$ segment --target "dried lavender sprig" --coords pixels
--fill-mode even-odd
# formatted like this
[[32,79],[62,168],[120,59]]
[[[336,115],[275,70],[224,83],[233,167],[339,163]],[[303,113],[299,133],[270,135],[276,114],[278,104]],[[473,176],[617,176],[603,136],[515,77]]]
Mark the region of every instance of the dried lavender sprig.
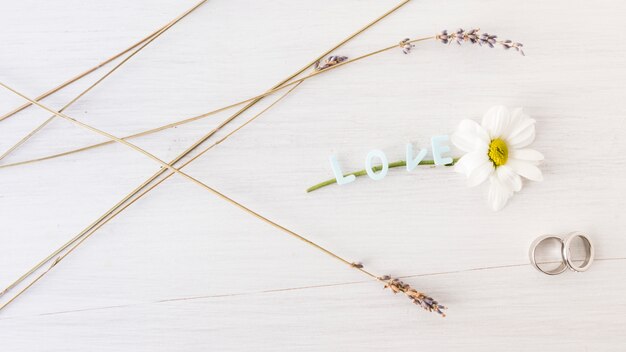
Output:
[[444,317],[447,315],[442,311],[448,308],[439,304],[437,301],[421,292],[414,289],[408,284],[396,278],[387,275],[379,278],[379,280],[385,283],[385,289],[388,288],[395,294],[399,292],[403,293],[415,304],[430,312],[435,312]]
[[523,44],[515,42],[513,42],[510,40],[506,40],[501,43],[505,49],[508,49],[513,48],[517,51],[520,52],[521,55],[525,56],[525,55],[522,49],[523,45]]
[[320,61],[316,62],[315,67],[315,71],[320,71],[330,67],[338,64],[348,59],[348,57],[344,56],[339,56],[334,55],[330,56],[325,60],[323,64],[320,64]]
[[399,45],[402,50],[404,54],[409,54],[414,47],[415,49],[415,46],[412,42],[411,44],[410,38],[406,38],[401,41],[400,41]]
[[521,55],[526,56],[522,50],[523,44],[509,40],[497,40],[498,36],[487,33],[480,33],[480,29],[477,28],[467,31],[461,28],[454,32],[449,32],[444,30],[436,36],[436,39],[444,44],[449,44],[455,41],[459,46],[464,42],[468,42],[472,44],[485,45],[491,48],[495,47],[495,45],[499,45],[508,50],[512,48],[519,52]]

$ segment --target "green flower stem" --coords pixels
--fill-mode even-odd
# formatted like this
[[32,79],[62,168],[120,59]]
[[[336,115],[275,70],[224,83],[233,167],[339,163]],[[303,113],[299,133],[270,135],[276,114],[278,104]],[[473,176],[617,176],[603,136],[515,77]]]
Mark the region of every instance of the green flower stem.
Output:
[[[309,193],[329,185],[335,184],[337,182],[335,177],[331,179],[327,180],[310,187],[306,190],[308,194]],[[389,163],[389,168],[393,168],[402,167],[406,166],[406,161],[401,160],[395,162]],[[367,175],[367,171],[365,169],[345,174],[343,175],[346,176],[353,175],[357,177],[363,176]],[[422,160],[418,165],[435,165],[434,160]],[[375,166],[371,169],[376,172],[381,170],[383,166]],[[453,158],[453,162],[445,166],[451,166],[455,164],[460,158]]]

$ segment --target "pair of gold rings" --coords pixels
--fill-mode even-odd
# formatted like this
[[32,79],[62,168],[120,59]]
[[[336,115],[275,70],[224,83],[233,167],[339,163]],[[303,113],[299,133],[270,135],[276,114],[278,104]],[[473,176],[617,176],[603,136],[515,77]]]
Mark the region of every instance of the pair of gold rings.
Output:
[[[594,248],[591,240],[585,233],[577,231],[569,234],[563,238],[556,235],[545,235],[538,238],[533,242],[530,248],[529,255],[531,263],[536,269],[545,274],[550,275],[555,275],[563,273],[567,269],[577,272],[584,272],[590,267],[594,259]],[[538,248],[544,246],[549,242],[556,242],[560,247],[560,255],[561,259],[558,267],[551,269],[542,268],[539,264],[545,264],[537,261],[536,257]],[[578,238],[582,239],[585,253],[585,257],[581,264],[577,265],[572,257],[572,243]]]

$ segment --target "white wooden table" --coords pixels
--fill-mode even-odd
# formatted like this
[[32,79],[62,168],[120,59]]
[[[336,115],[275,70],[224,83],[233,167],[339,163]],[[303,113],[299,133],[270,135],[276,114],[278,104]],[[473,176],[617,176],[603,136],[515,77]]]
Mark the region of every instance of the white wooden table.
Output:
[[[255,210],[379,274],[409,276],[406,281],[449,306],[447,319],[437,317],[382,289],[382,285],[310,248],[176,175],[97,232],[0,314],[1,351],[344,351],[419,350],[430,351],[623,351],[626,344],[626,220],[622,215],[626,202],[626,104],[626,48],[622,40],[626,3],[619,1],[463,1],[415,0],[336,52],[353,57],[399,42],[403,38],[433,35],[442,29],[475,26],[525,44],[526,58],[500,49],[421,43],[410,56],[393,50],[306,81],[272,109],[184,170]],[[261,93],[397,3],[393,1],[210,1],[155,41],[65,113],[120,137],[198,114]],[[158,169],[160,165],[119,144],[48,161],[0,170],[0,285],[4,287],[82,229]],[[189,8],[195,1],[4,1],[0,5],[0,81],[33,97],[119,51]],[[426,147],[432,135],[451,133],[463,117],[478,119],[491,105],[523,106],[537,121],[538,137],[533,147],[546,155],[543,183],[528,183],[501,213],[493,213],[486,205],[486,186],[468,189],[461,177],[448,168],[424,169],[412,174],[395,168],[380,183],[363,178],[346,187],[332,186],[307,195],[305,188],[332,175],[326,158],[335,152],[346,169],[361,169],[366,152],[377,147],[393,159],[401,159],[406,141]],[[530,242],[542,233],[564,233],[579,229],[591,233],[599,259],[586,274],[541,275],[528,264],[527,252]],[[1,163],[23,160],[106,140],[58,119]],[[228,112],[132,141],[168,161],[228,116]],[[50,114],[33,107],[0,123],[0,148],[2,152]],[[104,73],[103,69],[43,102],[58,109]],[[272,96],[217,134],[222,137],[279,97]],[[1,91],[0,104],[2,114],[24,102],[7,91]]]

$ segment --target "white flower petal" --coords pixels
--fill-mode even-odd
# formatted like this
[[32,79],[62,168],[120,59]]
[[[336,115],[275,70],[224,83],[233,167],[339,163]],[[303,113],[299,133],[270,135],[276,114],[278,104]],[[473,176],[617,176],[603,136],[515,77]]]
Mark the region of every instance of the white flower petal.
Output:
[[472,120],[464,119],[459,125],[456,132],[452,136],[452,141],[456,147],[466,152],[474,151],[480,149],[486,149],[490,141],[487,131],[474,121]]
[[502,184],[508,188],[514,190],[512,191],[519,192],[522,188],[522,181],[520,176],[510,167],[506,165],[501,165],[496,170],[496,174],[499,180]]
[[505,139],[509,137],[511,133],[518,125],[521,121],[522,121],[529,117],[523,113],[523,109],[521,108],[516,108],[511,111],[511,115],[508,128],[507,128],[505,132],[502,136]]
[[490,186],[488,196],[488,200],[489,204],[494,211],[498,211],[502,209],[507,203],[513,194],[513,190],[504,185],[500,182],[499,177],[494,174],[490,179]]
[[466,177],[469,177],[470,173],[475,169],[485,162],[489,160],[487,154],[482,152],[470,152],[461,157],[455,164],[454,169],[456,172],[465,174]]
[[535,161],[535,162],[544,160],[544,155],[539,152],[535,150],[531,149],[511,149],[509,152],[509,157],[514,158],[512,159],[531,161]]
[[507,142],[509,146],[516,149],[520,149],[528,146],[534,141],[535,137],[535,130],[534,125],[530,125],[532,126],[526,128],[526,129],[515,136],[508,139]]
[[504,106],[494,106],[487,111],[484,116],[482,121],[482,125],[489,133],[491,139],[502,137],[507,130],[511,118],[508,109]]
[[469,174],[467,182],[468,187],[473,187],[478,185],[482,183],[489,178],[489,176],[493,174],[494,170],[493,162],[489,161],[484,162],[484,163],[477,167]]
[[513,115],[510,125],[506,134],[505,139],[509,145],[514,148],[524,148],[533,142],[535,137],[535,120],[523,113],[521,109],[515,109]]
[[541,172],[539,168],[532,163],[527,161],[512,159],[507,161],[507,165],[511,167],[517,174],[531,180],[536,181],[542,181],[543,177]]
[[488,151],[489,143],[482,140],[483,139],[472,135],[466,132],[455,132],[451,137],[452,143],[459,149],[465,152],[469,152],[478,151],[485,153]]

